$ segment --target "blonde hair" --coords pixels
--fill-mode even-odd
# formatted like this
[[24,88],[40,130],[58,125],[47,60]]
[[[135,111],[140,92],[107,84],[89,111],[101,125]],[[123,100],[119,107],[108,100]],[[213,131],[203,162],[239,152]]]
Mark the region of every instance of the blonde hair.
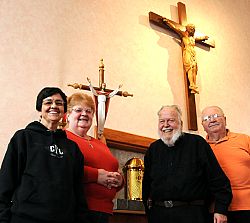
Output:
[[88,105],[92,110],[94,114],[95,110],[95,104],[91,96],[88,95],[83,93],[75,93],[73,94],[67,98],[67,106],[68,112],[71,112],[73,107],[76,105],[84,103],[87,107]]

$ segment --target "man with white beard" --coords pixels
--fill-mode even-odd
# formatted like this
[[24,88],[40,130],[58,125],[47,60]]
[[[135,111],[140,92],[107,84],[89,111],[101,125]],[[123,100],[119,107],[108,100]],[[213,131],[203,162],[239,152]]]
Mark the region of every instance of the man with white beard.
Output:
[[227,222],[227,210],[232,198],[232,193],[230,183],[217,161],[208,143],[201,137],[197,135],[182,132],[181,109],[175,105],[168,106],[163,106],[158,113],[159,118],[158,127],[159,139],[152,143],[146,153],[144,159],[144,167],[143,188],[142,197],[149,223],[207,223],[211,220],[209,215],[207,202],[215,198],[215,208],[214,221],[217,223],[223,223]]

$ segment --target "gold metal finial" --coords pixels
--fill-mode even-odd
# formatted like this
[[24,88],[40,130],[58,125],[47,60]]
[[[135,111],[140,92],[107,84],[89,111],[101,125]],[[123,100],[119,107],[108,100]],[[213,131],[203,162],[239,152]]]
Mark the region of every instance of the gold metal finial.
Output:
[[104,66],[103,59],[100,60],[99,71],[99,88],[101,88],[101,87],[104,82]]

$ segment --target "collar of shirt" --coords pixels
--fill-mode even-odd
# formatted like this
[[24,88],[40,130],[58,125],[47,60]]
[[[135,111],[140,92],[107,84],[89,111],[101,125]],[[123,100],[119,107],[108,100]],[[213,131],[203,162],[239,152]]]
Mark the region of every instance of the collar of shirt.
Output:
[[208,135],[206,137],[206,141],[210,144],[217,144],[222,142],[225,141],[229,140],[229,138],[237,137],[236,136],[236,135],[232,133],[231,133],[229,129],[226,129],[227,134],[226,135],[226,136],[222,138],[217,141],[215,141],[209,140]]

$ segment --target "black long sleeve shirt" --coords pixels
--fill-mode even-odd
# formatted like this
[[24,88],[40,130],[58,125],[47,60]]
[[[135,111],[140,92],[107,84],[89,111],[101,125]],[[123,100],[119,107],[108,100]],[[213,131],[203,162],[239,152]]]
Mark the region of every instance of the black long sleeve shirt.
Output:
[[152,143],[146,153],[144,159],[145,171],[144,169],[143,188],[143,201],[147,212],[147,208],[146,204],[149,197],[154,201],[174,200],[181,201],[207,200],[210,195],[215,199],[215,213],[227,214],[227,210],[232,198],[231,186],[229,180],[222,170],[208,143],[200,136],[192,134],[184,133],[176,142],[173,147],[169,147],[160,139]]

